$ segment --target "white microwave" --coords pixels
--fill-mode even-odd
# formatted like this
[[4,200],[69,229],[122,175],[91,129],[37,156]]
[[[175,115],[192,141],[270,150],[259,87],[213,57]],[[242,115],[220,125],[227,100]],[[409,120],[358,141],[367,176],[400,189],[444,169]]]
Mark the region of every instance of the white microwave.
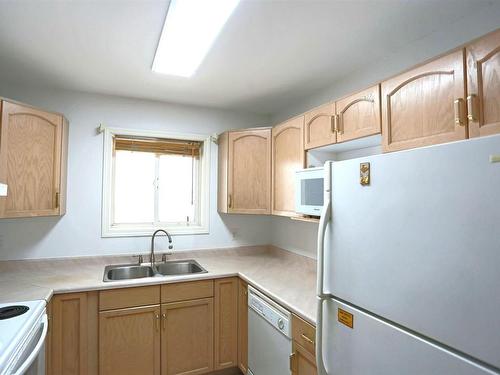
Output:
[[301,214],[315,216],[320,216],[324,201],[324,167],[319,167],[317,168],[309,168],[296,171],[295,180],[295,211]]

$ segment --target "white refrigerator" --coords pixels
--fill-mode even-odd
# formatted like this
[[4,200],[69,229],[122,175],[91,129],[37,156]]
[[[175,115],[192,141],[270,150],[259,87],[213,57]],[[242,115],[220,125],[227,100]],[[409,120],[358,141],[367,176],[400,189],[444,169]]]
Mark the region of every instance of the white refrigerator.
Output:
[[[318,288],[317,349],[318,373],[322,375],[457,375],[500,374],[500,162],[500,135],[338,162],[327,162],[325,166],[325,203],[320,221],[318,237]],[[370,162],[370,185],[360,185],[360,163]]]

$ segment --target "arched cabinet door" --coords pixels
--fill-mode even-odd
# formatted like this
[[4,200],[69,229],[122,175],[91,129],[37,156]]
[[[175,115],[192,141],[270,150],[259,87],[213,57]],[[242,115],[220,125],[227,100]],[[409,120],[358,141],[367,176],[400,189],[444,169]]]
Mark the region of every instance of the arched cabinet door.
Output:
[[304,123],[304,144],[306,150],[336,143],[336,135],[334,125],[335,103],[329,103],[311,110],[305,114]]
[[467,114],[469,126],[470,136],[475,137],[500,133],[500,29],[494,32],[489,34],[470,45],[466,48],[467,64],[468,91],[467,100]]
[[67,144],[67,123],[63,116],[59,114],[50,113],[19,104],[3,101],[2,106],[0,153],[0,181],[8,185],[8,193],[6,198],[0,198],[0,217],[21,217],[63,215],[65,211],[66,150]]
[[381,133],[380,98],[380,86],[377,85],[337,101],[336,104],[336,120],[337,142],[342,142],[377,134]]
[[295,213],[295,171],[304,168],[305,158],[303,139],[303,134],[304,116],[299,116],[283,123],[277,126],[272,129],[272,214],[284,216],[300,216]]
[[465,139],[468,133],[465,109],[464,50],[459,50],[409,71],[382,83],[383,143],[384,151],[394,151]]
[[228,208],[228,212],[233,213],[260,214],[270,214],[271,188],[271,128],[265,128],[259,129],[230,132],[228,138]]

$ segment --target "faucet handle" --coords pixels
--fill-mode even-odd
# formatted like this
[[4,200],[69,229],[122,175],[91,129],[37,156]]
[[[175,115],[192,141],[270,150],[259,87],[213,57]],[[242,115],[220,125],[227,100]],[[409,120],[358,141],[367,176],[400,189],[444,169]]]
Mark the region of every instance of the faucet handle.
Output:
[[143,262],[143,255],[141,254],[137,255],[133,255],[132,257],[134,258],[138,258],[138,264],[142,264]]

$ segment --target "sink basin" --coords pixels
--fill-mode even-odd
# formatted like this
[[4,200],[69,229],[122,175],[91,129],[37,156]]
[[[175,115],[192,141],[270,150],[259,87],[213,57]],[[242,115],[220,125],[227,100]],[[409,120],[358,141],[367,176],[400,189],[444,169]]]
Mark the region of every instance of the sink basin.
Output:
[[199,263],[194,260],[178,260],[174,261],[169,261],[162,263],[157,264],[156,266],[158,273],[165,276],[190,274],[203,273],[207,272]]
[[126,280],[158,276],[168,276],[192,274],[203,273],[209,272],[203,268],[199,263],[194,260],[176,260],[156,264],[156,271],[150,265],[140,265],[136,264],[128,265],[109,265],[105,267],[103,280],[106,282],[111,281]]
[[106,266],[104,273],[104,281],[108,281],[125,280],[141,278],[154,276],[155,274],[151,266],[135,265],[116,265],[114,266]]

